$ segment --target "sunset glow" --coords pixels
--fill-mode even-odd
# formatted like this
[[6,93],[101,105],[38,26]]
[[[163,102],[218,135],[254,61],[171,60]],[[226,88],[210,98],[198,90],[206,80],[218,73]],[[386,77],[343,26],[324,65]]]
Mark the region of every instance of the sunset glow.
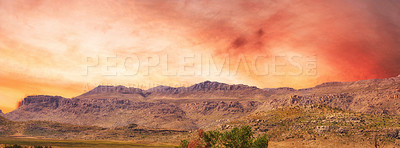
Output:
[[75,0],[69,1],[47,0],[0,0],[0,108],[6,113],[17,107],[18,101],[29,95],[60,95],[64,97],[75,97],[99,85],[122,85],[146,89],[158,85],[185,86],[208,80],[232,84],[241,84],[252,85],[262,88],[286,87],[305,88],[329,81],[349,81],[382,78],[400,75],[400,1],[393,0],[381,1],[372,0],[330,1],[294,0],[264,1],[232,0],[167,1],[161,0],[113,1]]

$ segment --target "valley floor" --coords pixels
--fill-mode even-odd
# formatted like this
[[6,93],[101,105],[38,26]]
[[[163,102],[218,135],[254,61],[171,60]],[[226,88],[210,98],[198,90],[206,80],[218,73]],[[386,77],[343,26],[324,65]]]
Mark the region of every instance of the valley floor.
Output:
[[63,148],[81,147],[96,148],[105,148],[109,147],[118,148],[142,148],[147,147],[145,148],[160,147],[175,147],[172,145],[156,143],[146,143],[139,141],[114,141],[108,140],[110,141],[102,140],[62,140],[48,139],[44,139],[37,137],[26,137],[22,136],[20,137],[0,137],[0,146],[1,148],[7,146],[17,145],[25,147],[34,146],[50,146],[53,148],[58,148],[56,147]]

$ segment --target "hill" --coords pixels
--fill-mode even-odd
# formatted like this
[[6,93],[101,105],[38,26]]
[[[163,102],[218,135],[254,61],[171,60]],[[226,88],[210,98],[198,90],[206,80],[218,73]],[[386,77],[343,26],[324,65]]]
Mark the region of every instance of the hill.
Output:
[[348,111],[322,104],[298,106],[298,105],[288,106],[269,111],[262,111],[256,112],[244,117],[207,129],[205,130],[229,131],[235,127],[250,126],[257,137],[266,134],[274,147],[293,147],[296,142],[304,147],[374,147],[376,143],[381,146],[396,147],[400,146],[400,116],[396,115],[376,115],[360,113]]

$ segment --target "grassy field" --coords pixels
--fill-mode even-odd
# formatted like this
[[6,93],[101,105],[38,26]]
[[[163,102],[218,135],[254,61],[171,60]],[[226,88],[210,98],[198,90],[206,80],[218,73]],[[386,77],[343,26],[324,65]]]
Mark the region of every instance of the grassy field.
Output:
[[6,145],[14,145],[16,144],[22,146],[50,146],[54,148],[55,147],[66,147],[64,148],[73,147],[93,147],[100,148],[104,147],[123,148],[129,147],[136,148],[140,148],[144,147],[148,148],[155,147],[175,147],[171,145],[167,145],[139,144],[135,143],[126,141],[101,141],[75,140],[58,140],[44,139],[24,138],[4,137],[0,137],[0,147],[4,147]]

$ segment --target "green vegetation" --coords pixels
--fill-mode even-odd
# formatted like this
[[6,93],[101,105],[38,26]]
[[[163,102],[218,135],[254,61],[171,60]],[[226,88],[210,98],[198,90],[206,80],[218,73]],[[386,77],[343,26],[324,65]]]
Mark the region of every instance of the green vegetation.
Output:
[[189,141],[185,139],[183,140],[182,140],[179,147],[186,148],[188,147],[189,143]]
[[218,147],[241,148],[264,148],[268,147],[268,141],[266,135],[261,136],[257,138],[254,138],[252,130],[250,126],[244,126],[240,128],[236,127],[229,131],[223,132],[224,133],[217,131],[210,131],[204,132],[203,130],[199,130],[198,133],[197,137],[189,142],[188,140],[182,140],[181,143],[180,147],[183,148],[196,148],[200,147],[211,148]]

